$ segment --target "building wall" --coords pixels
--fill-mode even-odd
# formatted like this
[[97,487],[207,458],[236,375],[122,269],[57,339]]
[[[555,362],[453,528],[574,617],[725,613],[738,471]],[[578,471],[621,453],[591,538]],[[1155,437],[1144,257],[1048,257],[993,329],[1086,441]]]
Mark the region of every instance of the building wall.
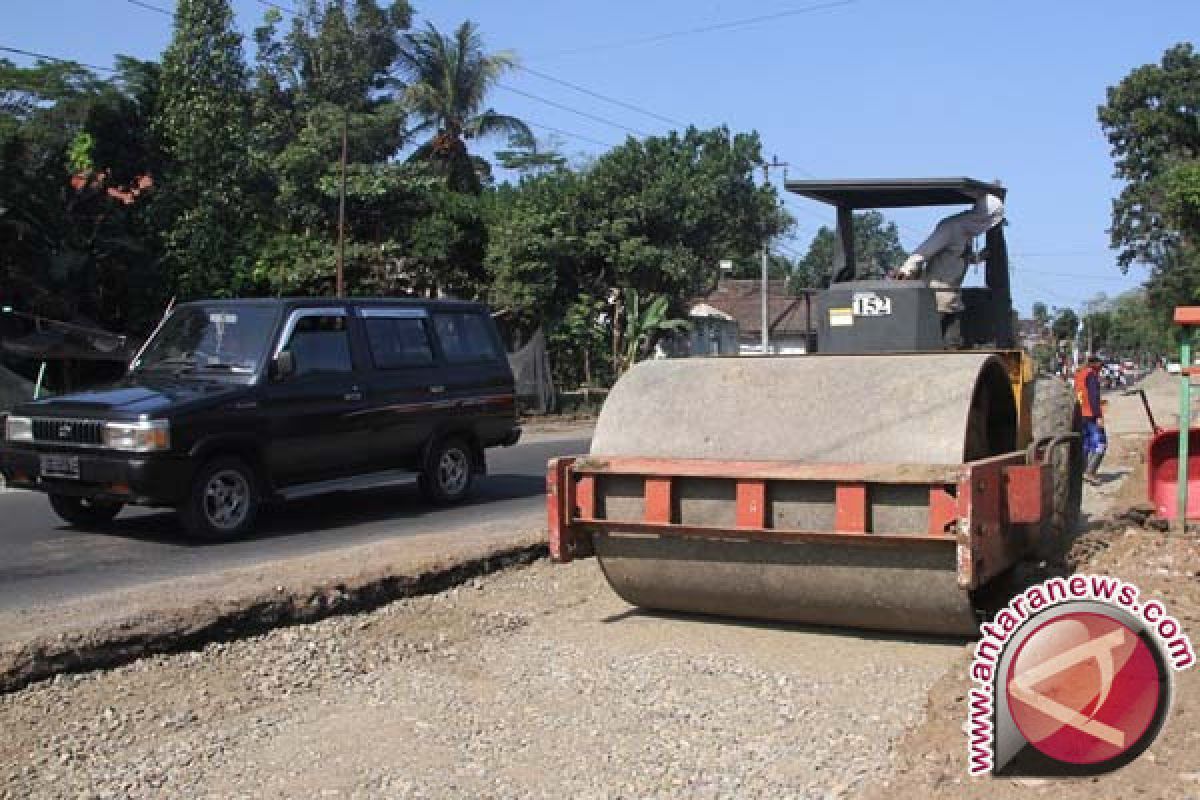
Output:
[[[808,350],[807,338],[802,335],[783,335],[769,337],[769,355],[791,355],[806,354]],[[756,356],[761,354],[761,337],[742,335],[739,339],[738,346],[739,354]]]
[[686,352],[676,354],[683,356],[704,356],[733,355],[738,352],[738,330],[736,322],[718,317],[690,317],[692,326],[687,335]]

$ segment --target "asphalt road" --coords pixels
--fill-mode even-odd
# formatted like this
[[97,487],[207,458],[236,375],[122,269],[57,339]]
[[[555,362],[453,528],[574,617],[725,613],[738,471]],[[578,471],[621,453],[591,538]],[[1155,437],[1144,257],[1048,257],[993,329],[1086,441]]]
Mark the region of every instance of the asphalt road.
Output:
[[450,535],[462,528],[509,519],[514,527],[540,524],[544,514],[545,464],[553,456],[587,452],[587,431],[562,434],[544,434],[514,447],[489,450],[489,475],[480,480],[469,503],[442,509],[425,503],[412,483],[356,492],[342,492],[294,501],[265,515],[254,538],[233,543],[196,546],[183,541],[173,512],[126,508],[107,532],[81,532],[66,524],[52,512],[43,494],[13,490],[0,492],[0,610],[42,608],[98,592],[187,575],[191,575],[398,537],[434,533]]

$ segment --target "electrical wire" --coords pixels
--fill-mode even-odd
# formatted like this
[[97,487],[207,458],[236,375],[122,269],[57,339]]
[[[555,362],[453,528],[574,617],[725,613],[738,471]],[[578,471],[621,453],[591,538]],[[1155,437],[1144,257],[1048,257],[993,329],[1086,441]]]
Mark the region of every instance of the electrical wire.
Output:
[[109,72],[116,72],[116,68],[94,65],[72,59],[67,59],[36,52],[13,47],[0,45],[0,52],[7,52],[26,56],[48,61],[65,64],[72,64],[94,70]]
[[526,91],[501,83],[495,83],[496,87],[534,100],[542,103],[612,127],[620,129],[637,136],[649,137],[650,134],[593,114],[579,110],[558,102],[547,99]]
[[558,84],[600,100],[669,124],[687,128],[688,123],[665,116],[625,101],[605,95],[582,86],[556,77],[535,69],[519,64],[514,64],[515,68],[521,71],[535,76],[544,80]]
[[174,12],[168,9],[139,0],[125,0],[130,4],[148,10],[169,16],[173,18],[175,14]]
[[779,12],[700,26],[614,42],[605,43],[562,51],[549,54],[554,56],[573,55],[603,51],[659,42],[689,36],[749,26],[778,19],[797,16],[854,4],[858,0],[836,0],[832,2],[827,2]]
[[616,145],[576,133],[538,122],[533,121],[526,118],[524,121],[528,125],[542,129],[565,136],[584,141],[604,147],[615,147]]

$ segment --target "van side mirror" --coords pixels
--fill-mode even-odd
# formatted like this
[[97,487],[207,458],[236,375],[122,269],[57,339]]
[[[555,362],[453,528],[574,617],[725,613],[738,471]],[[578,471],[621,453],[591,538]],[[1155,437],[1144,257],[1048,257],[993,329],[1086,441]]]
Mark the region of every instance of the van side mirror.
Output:
[[295,374],[295,361],[293,353],[285,350],[279,353],[272,362],[271,377],[277,380],[283,380],[288,378]]

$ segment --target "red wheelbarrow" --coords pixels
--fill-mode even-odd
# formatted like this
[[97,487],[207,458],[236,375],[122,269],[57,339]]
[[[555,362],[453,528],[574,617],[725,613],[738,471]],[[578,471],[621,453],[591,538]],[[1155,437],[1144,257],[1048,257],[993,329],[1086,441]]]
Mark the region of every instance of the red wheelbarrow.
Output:
[[[1193,364],[1192,347],[1193,330],[1200,326],[1200,307],[1176,307],[1174,322],[1182,327],[1181,348],[1180,420],[1177,429],[1162,429],[1156,423],[1144,391],[1138,390],[1154,432],[1147,451],[1147,486],[1148,500],[1154,505],[1156,514],[1162,518],[1176,521],[1182,530],[1187,519],[1200,518],[1200,428],[1191,427],[1191,376],[1200,372]],[[1184,430],[1189,431],[1186,437],[1180,433]]]
[[[1156,515],[1164,519],[1176,520],[1178,506],[1180,433],[1179,429],[1162,429],[1157,427],[1147,449],[1147,484],[1148,500],[1155,508]],[[1186,517],[1191,518],[1200,518],[1200,428],[1192,427],[1189,432],[1188,440]]]

